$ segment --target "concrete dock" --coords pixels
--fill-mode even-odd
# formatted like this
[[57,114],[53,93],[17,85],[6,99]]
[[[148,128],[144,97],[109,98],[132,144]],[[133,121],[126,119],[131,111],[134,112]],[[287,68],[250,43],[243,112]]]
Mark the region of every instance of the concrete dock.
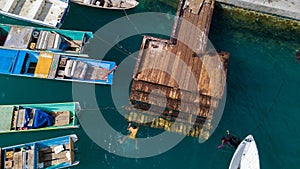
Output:
[[243,8],[260,12],[269,14],[276,15],[292,19],[299,20],[300,22],[300,1],[298,0],[215,0],[218,2]]

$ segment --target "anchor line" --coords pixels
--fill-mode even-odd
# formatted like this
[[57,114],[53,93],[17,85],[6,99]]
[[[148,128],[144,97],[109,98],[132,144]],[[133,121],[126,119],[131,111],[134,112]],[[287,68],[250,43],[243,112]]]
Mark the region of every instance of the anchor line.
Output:
[[143,36],[136,26],[130,19],[125,9],[123,9],[124,13],[126,17],[130,23],[134,28],[137,33],[141,36]]
[[[122,53],[128,56],[129,55],[131,54],[129,53],[124,50],[122,50],[111,43],[98,36],[94,34],[94,36],[101,40],[102,41],[110,46],[112,47],[110,48],[113,48],[121,53]],[[96,26],[98,25],[95,25],[91,18],[86,16],[85,14],[84,16],[87,20],[91,21],[92,24]]]

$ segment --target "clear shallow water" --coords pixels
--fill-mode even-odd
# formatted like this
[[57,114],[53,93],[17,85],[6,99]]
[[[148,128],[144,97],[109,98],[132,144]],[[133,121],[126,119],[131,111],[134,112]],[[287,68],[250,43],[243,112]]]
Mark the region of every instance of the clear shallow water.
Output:
[[[219,126],[210,139],[203,144],[199,144],[196,138],[186,138],[174,148],[164,153],[154,157],[142,159],[133,159],[117,156],[101,148],[90,140],[83,129],[24,133],[0,134],[0,146],[4,146],[54,137],[72,133],[76,133],[80,139],[78,143],[80,164],[74,168],[134,169],[139,168],[147,169],[158,168],[177,169],[182,168],[197,169],[201,168],[208,169],[227,169],[234,150],[228,149],[221,150],[217,149],[220,139],[227,129],[231,130],[233,134],[243,137],[250,133],[254,135],[259,150],[261,162],[261,168],[274,168],[279,169],[290,168],[298,168],[297,162],[300,157],[300,133],[299,128],[300,116],[298,112],[300,109],[298,89],[300,85],[300,63],[296,62],[294,56],[296,49],[300,48],[299,42],[294,39],[300,39],[300,35],[291,33],[283,37],[262,33],[263,30],[257,30],[257,25],[253,25],[254,29],[246,29],[239,21],[235,21],[221,9],[216,8],[210,33],[210,39],[217,50],[231,52],[227,83],[227,97],[225,110]],[[73,101],[72,83],[0,75],[0,103],[5,104]],[[109,11],[92,9],[72,4],[70,11],[62,28],[67,29],[89,30],[95,32],[109,22],[124,16],[124,11]],[[125,120],[114,108],[110,94],[111,86],[97,85],[95,91],[98,104],[105,118],[115,129],[124,133],[127,125]],[[122,41],[105,56],[105,60],[113,60],[119,63],[126,57],[126,53],[139,50],[142,38],[138,35]],[[126,12],[132,14],[140,12],[160,12],[175,14],[177,5],[170,6],[162,1],[143,0],[138,8]],[[154,134],[157,130],[142,127],[138,136],[143,137]],[[95,108],[87,98],[80,101],[85,108]],[[132,151],[133,143],[128,142],[123,146],[123,151]],[[120,81],[122,73],[118,71],[115,76],[115,83]],[[1,22],[21,23],[1,17]],[[162,23],[159,25],[152,25],[161,28],[170,28]],[[118,135],[112,137],[111,143],[120,138]],[[97,55],[93,53],[91,57],[98,58],[101,53]],[[83,87],[90,87],[90,84],[79,84]],[[129,66],[134,66],[134,58]],[[94,129],[100,132],[105,132],[100,129]],[[101,43],[97,40],[91,42]],[[89,44],[93,45],[103,45],[101,44]],[[131,77],[131,73],[126,76]]]

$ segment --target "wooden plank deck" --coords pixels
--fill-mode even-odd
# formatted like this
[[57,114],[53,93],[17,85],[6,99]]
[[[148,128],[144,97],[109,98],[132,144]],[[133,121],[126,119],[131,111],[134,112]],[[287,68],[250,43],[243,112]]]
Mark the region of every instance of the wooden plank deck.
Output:
[[[198,137],[204,133],[203,128],[205,128],[205,136],[211,127],[204,122],[211,121],[213,117],[213,111],[217,108],[219,100],[222,98],[226,80],[227,64],[229,57],[229,53],[222,52],[218,53],[207,50],[207,37],[209,32],[215,0],[181,0],[170,40],[165,40],[153,37],[145,36],[143,40],[134,71],[132,84],[130,94],[130,99],[132,106],[127,108],[129,112],[128,120],[133,121],[140,121],[144,124],[155,128],[159,128],[191,136]],[[160,90],[160,94],[154,91]],[[173,125],[179,125],[174,127]]]
[[52,147],[44,148],[39,150],[39,157],[38,159],[39,163],[43,163],[44,165],[44,167],[48,167],[52,165],[56,165],[62,163],[70,161],[68,160],[66,155],[70,150],[70,144],[66,144],[62,146],[64,146],[64,150],[56,154],[55,153],[54,148],[56,147]]

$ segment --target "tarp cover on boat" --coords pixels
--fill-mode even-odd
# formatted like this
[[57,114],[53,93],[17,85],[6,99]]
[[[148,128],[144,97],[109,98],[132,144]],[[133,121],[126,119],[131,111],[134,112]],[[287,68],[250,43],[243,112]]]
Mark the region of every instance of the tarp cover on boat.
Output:
[[25,116],[24,127],[33,128],[38,128],[52,126],[54,122],[54,118],[50,115],[42,110],[38,109],[35,109],[35,112],[33,122],[31,126],[28,125],[29,123],[32,111],[32,109],[30,108],[25,108]]

